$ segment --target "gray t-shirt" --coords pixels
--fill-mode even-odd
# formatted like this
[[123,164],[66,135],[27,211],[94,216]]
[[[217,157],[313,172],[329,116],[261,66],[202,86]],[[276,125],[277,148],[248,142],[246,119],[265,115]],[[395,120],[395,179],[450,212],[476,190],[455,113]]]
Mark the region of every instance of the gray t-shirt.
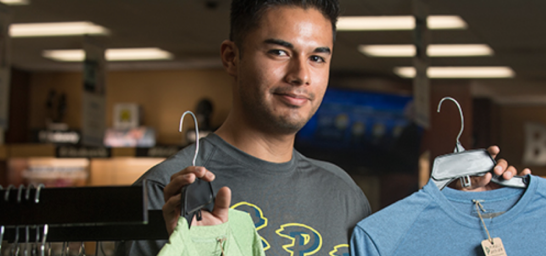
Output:
[[[294,150],[292,159],[285,163],[271,163],[251,156],[229,144],[214,133],[200,140],[200,148],[196,162],[196,166],[203,166],[215,174],[216,178],[212,183],[215,191],[224,186],[228,186],[232,192],[232,208],[248,212],[252,218],[262,241],[266,255],[344,255],[349,252],[348,247],[350,236],[357,222],[371,214],[371,208],[364,194],[347,173],[333,164],[307,158]],[[135,184],[141,184],[143,179],[148,179],[149,209],[161,209],[164,204],[163,189],[169,182],[171,175],[191,165],[195,150],[194,145],[191,145],[147,171]],[[163,241],[137,241],[124,245],[127,255],[156,255],[167,240]]]

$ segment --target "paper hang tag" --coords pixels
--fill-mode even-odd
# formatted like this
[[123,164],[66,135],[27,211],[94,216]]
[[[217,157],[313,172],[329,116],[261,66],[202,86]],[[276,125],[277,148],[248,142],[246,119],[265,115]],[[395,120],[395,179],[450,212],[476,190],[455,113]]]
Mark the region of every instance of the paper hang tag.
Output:
[[485,254],[485,256],[507,256],[506,252],[502,243],[502,240],[499,238],[493,238],[493,243],[492,243],[487,239],[482,241],[481,244]]

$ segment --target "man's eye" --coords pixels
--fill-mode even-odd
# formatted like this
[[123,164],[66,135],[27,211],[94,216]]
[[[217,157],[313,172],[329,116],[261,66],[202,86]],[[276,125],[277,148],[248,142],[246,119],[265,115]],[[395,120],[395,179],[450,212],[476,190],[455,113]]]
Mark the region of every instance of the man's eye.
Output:
[[287,56],[287,53],[285,51],[281,50],[270,50],[269,53],[277,56]]
[[310,60],[314,62],[318,62],[322,63],[326,61],[325,60],[323,57],[317,56],[311,56]]

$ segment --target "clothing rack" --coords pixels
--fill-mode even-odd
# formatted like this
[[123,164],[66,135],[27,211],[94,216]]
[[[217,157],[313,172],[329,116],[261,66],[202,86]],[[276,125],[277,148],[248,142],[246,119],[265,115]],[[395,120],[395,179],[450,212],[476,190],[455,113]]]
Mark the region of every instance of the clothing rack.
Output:
[[47,242],[98,241],[146,240],[168,239],[168,234],[166,230],[161,210],[148,210],[146,182],[141,186],[82,187],[74,188],[64,188],[22,187],[16,188],[11,186],[0,191],[0,226],[5,226],[5,233],[2,239],[13,243],[18,236],[18,242],[25,242],[27,235],[32,241],[36,236],[36,232],[40,232],[40,237],[43,237],[44,225],[48,224],[48,232],[46,238]]

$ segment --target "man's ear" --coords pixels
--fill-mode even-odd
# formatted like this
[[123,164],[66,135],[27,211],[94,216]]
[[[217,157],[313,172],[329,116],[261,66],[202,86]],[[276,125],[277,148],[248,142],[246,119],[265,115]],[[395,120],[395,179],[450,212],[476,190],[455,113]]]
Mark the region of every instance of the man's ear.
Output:
[[221,45],[221,57],[223,65],[225,69],[231,76],[236,77],[237,75],[238,64],[239,58],[239,50],[234,42],[229,40],[225,40]]

